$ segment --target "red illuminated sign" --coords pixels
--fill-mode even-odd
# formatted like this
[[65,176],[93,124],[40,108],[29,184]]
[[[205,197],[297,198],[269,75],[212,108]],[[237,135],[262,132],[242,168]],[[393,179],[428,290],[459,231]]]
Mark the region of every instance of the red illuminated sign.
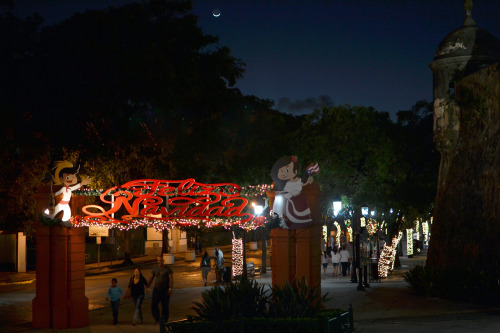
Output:
[[[165,180],[143,179],[128,182],[120,186],[111,188],[102,193],[100,198],[103,203],[112,205],[110,209],[106,211],[103,207],[96,205],[87,205],[81,209],[87,215],[83,218],[88,222],[113,223],[127,223],[135,219],[152,219],[173,222],[180,225],[191,225],[193,220],[210,221],[214,218],[237,218],[230,224],[238,224],[247,222],[254,218],[252,214],[243,212],[248,202],[246,198],[240,196],[241,187],[231,183],[208,184],[198,183],[194,179],[178,180]],[[114,218],[112,214],[116,213],[123,207],[129,213],[118,218]],[[110,195],[114,196],[114,201],[107,199]],[[160,215],[161,217],[150,217]]]

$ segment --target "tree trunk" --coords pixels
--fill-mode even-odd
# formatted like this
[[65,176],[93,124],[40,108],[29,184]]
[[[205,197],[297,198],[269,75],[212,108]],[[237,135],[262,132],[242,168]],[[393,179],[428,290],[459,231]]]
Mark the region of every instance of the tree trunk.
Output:
[[130,230],[124,230],[124,250],[123,248],[124,254],[124,260],[122,264],[122,265],[126,266],[130,266],[134,265],[134,262],[132,260],[130,250],[130,240],[131,234]]
[[[465,77],[456,84],[456,102],[460,119],[457,144],[446,149],[441,149],[441,160],[432,228],[427,260],[427,266],[441,268],[449,266],[470,269],[475,272],[487,272],[495,274],[500,262],[500,97],[500,72],[497,64]],[[441,140],[446,133],[437,133]]]
[[162,254],[169,253],[170,253],[169,240],[169,233],[168,229],[164,229],[162,232]]
[[243,274],[242,276],[246,278],[247,276],[247,271],[246,252],[246,235],[247,233],[245,229],[240,229],[242,230],[242,234],[243,252]]
[[398,244],[396,248],[396,253],[394,261],[394,268],[401,268],[401,263],[400,258],[401,252],[400,248],[400,244]]
[[261,237],[262,260],[261,267],[261,273],[263,274],[267,273],[267,237],[264,227],[261,227],[260,233]]

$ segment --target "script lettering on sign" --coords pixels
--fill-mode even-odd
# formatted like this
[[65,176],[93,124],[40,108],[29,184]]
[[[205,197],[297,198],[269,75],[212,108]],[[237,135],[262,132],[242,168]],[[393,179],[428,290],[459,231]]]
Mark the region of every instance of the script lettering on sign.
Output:
[[[243,211],[248,203],[247,199],[240,196],[241,186],[230,183],[205,184],[197,182],[193,179],[179,180],[165,180],[143,179],[128,182],[122,185],[111,188],[101,194],[100,198],[103,203],[111,205],[109,211],[98,205],[86,205],[81,210],[87,215],[83,217],[87,222],[114,223],[128,223],[132,220],[139,219],[150,219],[161,220],[182,225],[191,225],[193,220],[198,220],[199,222],[208,221],[215,217],[224,218],[237,218],[233,224],[239,224],[247,222],[253,218],[252,214]],[[117,218],[112,216],[124,208],[127,213]],[[114,201],[107,199],[110,195],[114,196]],[[160,218],[151,216],[161,214]]]

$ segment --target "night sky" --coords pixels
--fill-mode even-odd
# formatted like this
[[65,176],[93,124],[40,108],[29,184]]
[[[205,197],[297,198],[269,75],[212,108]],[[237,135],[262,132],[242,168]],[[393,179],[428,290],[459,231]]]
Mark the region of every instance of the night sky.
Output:
[[[432,101],[432,72],[428,66],[440,41],[449,33],[462,25],[465,15],[462,0],[194,0],[194,14],[200,17],[199,23],[205,33],[219,36],[221,45],[227,45],[246,65],[245,77],[236,84],[242,93],[273,100],[280,111],[301,114],[323,105],[339,105],[344,104],[372,106],[379,111],[388,111],[394,116],[397,111],[408,109],[421,99]],[[133,1],[127,0],[93,0],[50,1],[18,0],[13,12],[21,16],[37,11],[51,24],[87,9],[103,9],[110,5],[116,6]],[[500,0],[475,0],[472,16],[479,25],[500,39]],[[213,9],[220,9],[220,17],[213,17]]]

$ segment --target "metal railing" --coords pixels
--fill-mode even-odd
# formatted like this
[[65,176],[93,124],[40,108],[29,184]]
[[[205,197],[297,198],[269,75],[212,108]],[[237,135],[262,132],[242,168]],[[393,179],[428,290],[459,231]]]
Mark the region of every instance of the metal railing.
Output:
[[354,330],[353,315],[353,311],[352,304],[350,304],[347,312],[342,313],[335,317],[331,318],[325,317],[325,333],[336,333],[353,332]]
[[[243,318],[227,322],[196,322],[192,318],[166,323],[164,323],[163,318],[160,321],[160,332],[163,333],[171,332],[176,333],[183,333],[203,331],[207,333],[233,332],[244,333],[267,332],[272,325],[273,331],[278,331],[297,332],[306,333],[312,331],[319,332],[313,328],[310,321],[305,321],[301,324],[300,320],[295,320],[291,323],[282,323],[278,328],[275,323],[266,324],[264,321],[259,320],[254,323],[250,321],[245,322]],[[350,304],[348,310],[336,316],[332,317],[325,316],[324,321],[324,333],[346,333],[354,331],[353,312],[352,304]],[[266,327],[262,327],[263,323]]]

